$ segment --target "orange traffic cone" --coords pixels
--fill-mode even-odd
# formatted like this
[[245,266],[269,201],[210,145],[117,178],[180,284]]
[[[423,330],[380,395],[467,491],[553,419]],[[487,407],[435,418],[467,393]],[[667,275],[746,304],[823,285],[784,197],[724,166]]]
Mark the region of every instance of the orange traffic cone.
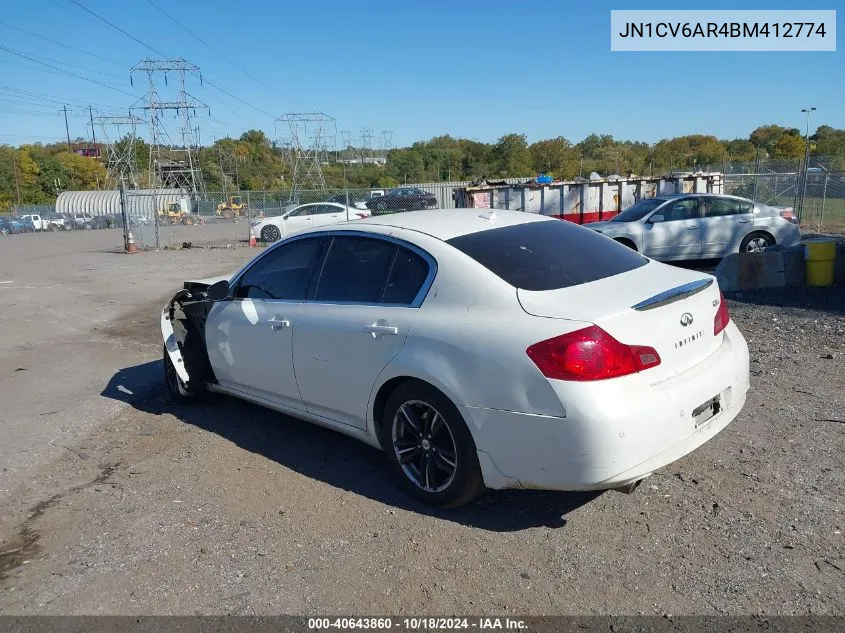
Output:
[[137,247],[134,238],[133,233],[129,232],[127,237],[126,248],[126,253],[130,254],[137,253]]
[[249,244],[250,247],[256,247],[257,245],[257,241],[255,236],[254,235],[250,235]]

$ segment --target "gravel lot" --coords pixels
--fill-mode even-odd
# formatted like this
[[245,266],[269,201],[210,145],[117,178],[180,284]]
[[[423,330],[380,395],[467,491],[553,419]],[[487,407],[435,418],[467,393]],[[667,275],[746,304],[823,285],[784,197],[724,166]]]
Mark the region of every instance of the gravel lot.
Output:
[[[158,310],[183,278],[227,273],[256,253],[245,247],[116,254],[120,232],[97,231],[47,235],[22,235],[0,240],[0,326],[0,399],[5,413],[0,451],[0,612],[8,614],[455,614],[844,614],[845,606],[845,289],[746,292],[730,296],[731,312],[752,349],[752,390],[745,410],[724,432],[689,456],[649,478],[633,495],[510,491],[490,493],[469,508],[434,513],[409,501],[390,483],[382,454],[343,436],[222,396],[188,407],[171,406],[162,394]],[[230,235],[235,245],[241,227],[176,227],[169,243],[224,244]]]

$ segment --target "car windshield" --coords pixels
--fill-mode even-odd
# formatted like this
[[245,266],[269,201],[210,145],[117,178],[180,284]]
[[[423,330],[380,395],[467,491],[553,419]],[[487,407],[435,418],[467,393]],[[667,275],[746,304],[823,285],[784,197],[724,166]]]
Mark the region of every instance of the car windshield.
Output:
[[532,222],[482,231],[450,239],[448,243],[477,261],[509,284],[519,289],[534,291],[552,290],[588,283],[636,269],[646,264],[648,260],[630,249],[608,239],[600,234],[563,220]]
[[611,219],[611,222],[630,222],[640,220],[667,200],[658,198],[649,198],[636,203]]

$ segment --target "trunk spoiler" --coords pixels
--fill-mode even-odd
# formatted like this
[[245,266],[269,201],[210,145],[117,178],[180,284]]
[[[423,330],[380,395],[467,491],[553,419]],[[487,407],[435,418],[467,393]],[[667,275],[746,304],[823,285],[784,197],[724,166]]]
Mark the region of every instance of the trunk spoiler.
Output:
[[653,309],[667,305],[694,295],[708,288],[713,284],[714,278],[694,281],[657,294],[634,305],[632,309],[640,311],[644,311]]

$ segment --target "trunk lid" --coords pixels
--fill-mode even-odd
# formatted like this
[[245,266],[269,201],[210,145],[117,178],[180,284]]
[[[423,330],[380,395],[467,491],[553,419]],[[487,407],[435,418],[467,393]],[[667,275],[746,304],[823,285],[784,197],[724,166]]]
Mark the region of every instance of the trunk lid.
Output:
[[719,306],[720,293],[716,279],[710,275],[673,267],[656,262],[628,272],[577,286],[547,291],[517,291],[519,301],[525,311],[532,316],[588,321],[597,325],[622,343],[654,347],[661,359],[660,365],[644,371],[650,382],[656,382],[689,369],[714,353],[722,342],[723,333],[714,336],[714,319]]

